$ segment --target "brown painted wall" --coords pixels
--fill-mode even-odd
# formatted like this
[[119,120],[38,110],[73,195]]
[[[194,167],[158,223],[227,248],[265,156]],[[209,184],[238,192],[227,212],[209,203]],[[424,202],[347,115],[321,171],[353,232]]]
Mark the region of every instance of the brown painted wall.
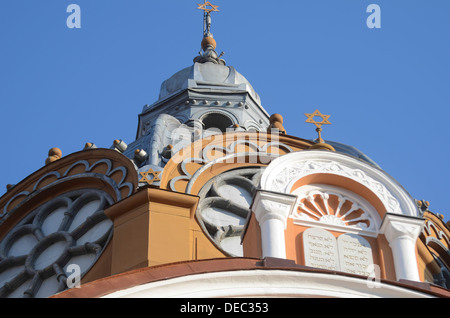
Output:
[[104,211],[114,221],[114,233],[111,244],[111,275],[139,268],[183,261],[226,257],[202,232],[195,218],[195,212],[198,202],[198,197],[149,187],[141,190],[136,194]]

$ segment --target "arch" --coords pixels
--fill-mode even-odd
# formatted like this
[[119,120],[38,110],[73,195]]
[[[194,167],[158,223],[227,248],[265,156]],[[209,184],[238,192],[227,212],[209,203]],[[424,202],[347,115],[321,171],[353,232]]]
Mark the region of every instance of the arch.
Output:
[[419,211],[414,201],[398,182],[382,170],[363,161],[344,154],[319,150],[307,150],[284,155],[274,160],[267,168],[261,179],[261,188],[265,190],[283,193],[291,193],[300,186],[309,183],[323,183],[341,187],[349,190],[363,197],[375,206],[381,218],[386,213],[390,213],[408,216],[419,217]]
[[232,119],[228,116],[222,113],[218,112],[210,112],[205,114],[201,117],[201,121],[202,121],[206,130],[212,128],[216,128],[223,132],[226,132],[227,128],[231,127],[234,123]]
[[133,164],[128,158],[116,151],[108,149],[93,149],[77,152],[62,158],[42,168],[23,180],[12,189],[0,198],[0,226],[4,227],[5,223],[12,224],[19,219],[40,201],[52,196],[71,190],[80,189],[84,187],[103,189],[118,201],[129,196],[136,191],[138,181],[137,172]]
[[212,167],[216,168],[225,164],[236,164],[242,166],[248,164],[261,164],[265,166],[275,158],[286,153],[300,150],[310,146],[310,143],[304,140],[288,136],[274,135],[258,132],[234,132],[230,133],[217,135],[198,140],[182,149],[177,152],[167,163],[164,169],[161,182],[161,188],[181,192],[195,194],[194,188],[194,184],[200,175]]
[[[238,118],[231,112],[220,109],[216,109],[212,110],[206,110],[200,111],[191,116],[191,121],[196,119],[201,121],[205,125],[205,129],[217,128],[221,130],[222,132],[226,132],[226,128],[235,124],[238,124],[239,122]],[[226,120],[228,126],[224,127],[220,127],[222,126]],[[212,119],[210,123],[206,122],[208,118]],[[220,126],[218,127],[212,124],[216,122]],[[219,121],[221,117],[223,122]],[[217,117],[219,118],[212,118]]]

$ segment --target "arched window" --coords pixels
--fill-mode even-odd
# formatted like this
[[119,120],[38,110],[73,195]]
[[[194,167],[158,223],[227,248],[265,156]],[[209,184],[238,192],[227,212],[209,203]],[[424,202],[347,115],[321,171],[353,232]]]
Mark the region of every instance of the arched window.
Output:
[[232,127],[233,123],[232,119],[226,115],[222,113],[212,112],[214,113],[208,113],[203,116],[202,115],[201,121],[203,122],[204,126],[205,129],[209,129],[214,128],[218,129],[223,132],[226,132],[227,128]]

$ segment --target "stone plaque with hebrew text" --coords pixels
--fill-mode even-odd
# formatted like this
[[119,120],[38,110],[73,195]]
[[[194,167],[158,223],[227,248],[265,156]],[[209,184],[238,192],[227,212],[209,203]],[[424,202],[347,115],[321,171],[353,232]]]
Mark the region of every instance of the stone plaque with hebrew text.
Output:
[[340,270],[344,272],[349,273],[366,276],[370,275],[369,271],[371,267],[368,266],[373,265],[372,249],[369,242],[361,236],[353,234],[343,234],[337,239],[338,245],[339,256]]
[[305,261],[305,265],[313,267],[331,270],[339,270],[338,251],[336,238],[329,232],[318,228],[311,228],[304,231],[303,236],[303,241]]

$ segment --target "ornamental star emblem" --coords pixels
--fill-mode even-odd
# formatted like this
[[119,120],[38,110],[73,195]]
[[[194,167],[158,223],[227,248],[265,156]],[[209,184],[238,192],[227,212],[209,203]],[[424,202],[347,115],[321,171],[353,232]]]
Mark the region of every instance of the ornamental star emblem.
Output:
[[[308,118],[306,121],[306,123],[310,123],[315,124],[317,128],[321,128],[322,125],[331,125],[331,123],[328,119],[332,116],[330,115],[326,115],[322,114],[319,110],[316,110],[315,112],[311,114],[305,113],[305,117],[306,115]],[[320,122],[315,120],[315,117],[318,117],[322,119]]]
[[[142,183],[146,183],[150,185],[151,185],[156,182],[161,182],[160,175],[162,171],[154,171],[154,170],[150,168],[148,171],[140,172],[140,174],[142,177],[140,181],[138,182]],[[153,176],[153,178],[149,179],[149,175]]]
[[216,12],[220,11],[218,9],[219,6],[214,5],[209,2],[210,1],[204,1],[206,2],[202,4],[198,4],[198,9],[202,10],[208,13],[212,12]]

